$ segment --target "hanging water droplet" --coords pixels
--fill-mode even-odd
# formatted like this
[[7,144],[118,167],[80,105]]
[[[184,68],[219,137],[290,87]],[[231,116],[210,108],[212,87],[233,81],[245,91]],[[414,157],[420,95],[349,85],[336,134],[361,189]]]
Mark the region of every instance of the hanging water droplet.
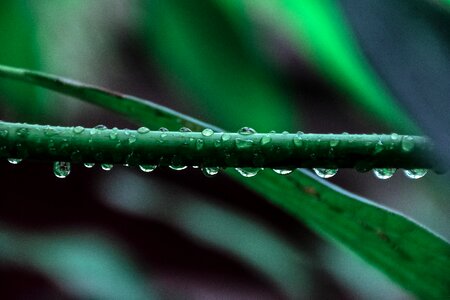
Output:
[[335,176],[338,171],[338,169],[334,169],[318,168],[313,168],[314,171],[319,177],[324,178],[329,178]]
[[196,148],[197,150],[201,150],[203,147],[204,143],[202,139],[197,139],[196,142]]
[[8,158],[8,160],[7,158],[8,162],[15,165],[21,162],[23,160],[19,158]]
[[206,128],[200,133],[204,136],[208,137],[213,135],[214,133],[214,131],[213,130],[209,128]]
[[186,127],[182,127],[178,130],[181,132],[192,132],[192,130]]
[[394,168],[377,168],[373,169],[373,172],[376,177],[380,179],[388,179],[392,177],[396,171],[396,169]]
[[300,134],[296,133],[298,134],[293,138],[293,142],[296,147],[301,147],[303,143],[302,136],[301,138]]
[[146,173],[154,171],[157,167],[157,165],[139,165],[140,170],[144,171],[142,172],[148,172]]
[[143,134],[150,132],[150,129],[146,127],[139,127],[137,131],[138,133]]
[[249,148],[253,146],[253,141],[251,140],[247,140],[238,138],[237,137],[235,141],[236,143],[236,147],[239,149],[244,149]]
[[220,168],[218,167],[205,167],[201,169],[204,175],[208,177],[212,177],[218,174],[220,170]]
[[200,167],[197,165],[196,166],[192,166],[192,168],[197,169]]
[[256,132],[253,128],[247,127],[241,127],[243,128],[239,129],[238,133],[242,135],[248,135],[255,134]]
[[71,170],[71,164],[68,162],[55,162],[53,166],[53,170],[54,174],[57,178],[64,178],[68,176],[70,174]]
[[272,139],[269,135],[266,135],[262,137],[260,141],[260,144],[263,146],[268,144],[271,143]]
[[84,163],[83,165],[87,168],[91,168],[95,166],[95,163]]
[[73,128],[73,132],[76,134],[81,134],[85,129],[85,128],[81,126],[77,126]]
[[235,168],[237,172],[241,175],[245,177],[252,177],[256,175],[262,169],[258,168]]
[[287,175],[293,172],[293,169],[273,169],[274,172],[281,175]]
[[421,178],[427,174],[428,170],[426,169],[411,169],[407,170],[404,170],[404,174],[409,178],[413,179],[417,179]]
[[169,167],[170,169],[178,171],[183,170],[187,168],[187,166],[181,166],[173,165],[169,165]]
[[404,137],[403,137],[401,145],[403,151],[408,152],[410,152],[414,147],[414,139],[410,136],[406,136]]
[[113,167],[113,165],[111,164],[101,164],[101,168],[106,171],[108,171],[112,169]]

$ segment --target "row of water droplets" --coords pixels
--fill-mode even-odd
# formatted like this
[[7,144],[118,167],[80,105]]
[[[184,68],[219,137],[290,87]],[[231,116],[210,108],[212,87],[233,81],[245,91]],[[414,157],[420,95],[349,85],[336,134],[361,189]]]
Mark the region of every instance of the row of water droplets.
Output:
[[[70,173],[72,165],[68,162],[55,162],[53,168],[54,174],[59,178],[66,178]],[[373,169],[375,176],[381,179],[387,179],[393,176],[396,170],[393,168],[386,168],[382,169]],[[313,168],[314,172],[321,178],[330,178],[337,174],[338,169]],[[244,177],[252,177],[257,175],[259,171],[264,169],[251,167],[252,168],[236,168],[236,171]],[[422,177],[427,173],[427,169],[414,169],[410,170],[404,170],[405,175],[410,178],[417,179]],[[408,152],[412,150],[414,146],[414,142],[412,137],[406,136],[401,141],[402,150]],[[236,145],[239,149],[253,146],[253,140],[236,138]],[[205,175],[210,177],[219,173],[220,167],[205,167],[201,169]],[[255,130],[249,127],[243,127],[237,132],[241,135],[246,136],[256,134]],[[299,131],[293,140],[294,146],[301,147],[303,143],[301,135],[304,133]],[[157,165],[139,165],[140,170],[144,172],[153,172],[157,167]],[[270,135],[265,135],[260,139],[260,144],[264,146],[272,142]],[[281,175],[286,175],[291,173],[294,169],[273,169],[274,172]],[[102,130],[108,129],[103,125],[98,125],[90,130],[90,134],[93,135]],[[207,137],[214,135],[214,130],[207,128],[200,133],[204,136]],[[118,129],[114,127],[109,134],[110,139],[116,139],[118,134]],[[75,134],[80,134],[85,131],[85,127],[77,126],[72,129]],[[128,142],[131,144],[137,140],[136,135],[125,132],[129,137]],[[141,127],[136,131],[140,134],[145,134],[151,131],[146,127]],[[176,170],[184,170],[188,166],[170,165],[169,168]],[[199,138],[196,142],[196,148],[200,151],[203,147],[203,140]],[[103,170],[108,171],[113,168],[113,164],[100,164]],[[160,143],[167,134],[168,129],[162,127],[158,130],[162,131]],[[231,138],[230,134],[222,133],[221,141],[225,142]],[[15,158],[11,158],[7,160],[13,164],[17,164],[23,159]],[[329,145],[334,148],[339,144],[339,140],[332,140]],[[375,151],[381,151],[383,147],[381,141],[375,146]],[[401,137],[397,134],[393,133],[390,140],[395,141]],[[182,127],[180,132],[191,132],[190,128]],[[92,168],[95,163],[83,163],[85,167]],[[282,133],[289,134],[286,131]]]

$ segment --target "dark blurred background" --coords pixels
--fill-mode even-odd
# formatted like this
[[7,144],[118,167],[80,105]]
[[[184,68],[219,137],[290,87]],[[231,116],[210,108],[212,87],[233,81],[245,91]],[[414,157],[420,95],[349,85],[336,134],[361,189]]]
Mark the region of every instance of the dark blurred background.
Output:
[[[0,4],[0,64],[37,70],[82,81],[148,99],[232,131],[248,125],[259,131],[385,133],[427,134],[433,138],[444,163],[449,162],[450,28],[450,5],[446,0],[377,1],[363,0],[284,1],[206,0],[202,1],[164,0],[49,0],[45,1],[3,0]],[[0,163],[0,296],[5,299],[147,299],[331,299],[409,299],[413,297],[352,253],[322,238],[264,199],[220,174],[213,179],[204,177],[198,169],[179,171],[159,169],[149,174],[117,165],[110,172],[75,165],[70,176],[63,180],[53,176],[51,164],[24,161],[15,166],[4,161]],[[448,215],[449,176],[430,173],[420,180],[407,179],[399,170],[390,180],[379,180],[370,173],[341,170],[331,181],[351,191],[406,214],[448,239],[450,235]],[[62,125],[138,127],[117,115],[74,99],[33,87],[0,80],[0,119],[10,121]]]

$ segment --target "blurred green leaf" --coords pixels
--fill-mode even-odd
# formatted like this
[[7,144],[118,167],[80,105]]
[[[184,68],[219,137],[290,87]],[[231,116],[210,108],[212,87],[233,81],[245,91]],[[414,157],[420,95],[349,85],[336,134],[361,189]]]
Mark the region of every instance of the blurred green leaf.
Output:
[[236,130],[243,126],[250,126],[259,131],[282,130],[298,128],[298,114],[292,114],[292,101],[289,101],[287,93],[281,88],[279,81],[252,53],[248,51],[226,15],[211,1],[168,1],[150,1],[149,8],[151,15],[147,18],[149,25],[150,49],[157,54],[157,62],[162,70],[179,91],[188,91],[189,98],[195,106],[192,111],[202,114],[216,123]]
[[35,268],[42,272],[61,286],[72,295],[86,299],[154,299],[149,281],[138,270],[122,251],[111,241],[101,237],[105,235],[91,232],[65,232],[41,234],[27,234],[2,226],[0,230],[0,259]]
[[226,11],[233,11],[237,16],[243,5],[253,18],[260,19],[269,24],[290,41],[300,55],[311,61],[331,84],[340,87],[343,92],[349,94],[351,100],[365,110],[367,116],[390,126],[394,131],[407,133],[419,132],[416,126],[394,100],[386,87],[371,67],[367,60],[361,52],[348,26],[336,0],[310,1],[286,0],[251,1],[244,0],[234,1],[214,0],[223,6]]
[[[288,176],[281,176],[267,170],[252,178],[245,178],[232,171],[227,171],[235,180],[259,193],[265,198],[297,218],[319,233],[346,246],[390,277],[405,288],[424,298],[444,298],[450,296],[450,278],[448,274],[450,267],[450,247],[448,242],[411,220],[397,213],[341,189],[302,170],[297,170]],[[166,126],[176,128],[182,125],[196,130],[204,126],[221,130],[217,128],[141,99],[116,94],[79,83],[30,71],[1,67],[0,76],[31,83],[58,91],[121,113],[146,126]]]
[[[40,62],[35,31],[35,27],[33,23],[33,16],[29,8],[27,1],[19,0],[5,0],[0,3],[0,36],[0,64],[15,65],[13,66],[35,69],[39,68]],[[29,86],[25,87],[13,82],[1,82],[0,87],[3,93],[0,97],[0,101],[12,109],[15,115],[23,117],[30,121],[35,121],[39,119],[40,109],[48,104],[44,99],[38,99],[38,94],[34,86]]]

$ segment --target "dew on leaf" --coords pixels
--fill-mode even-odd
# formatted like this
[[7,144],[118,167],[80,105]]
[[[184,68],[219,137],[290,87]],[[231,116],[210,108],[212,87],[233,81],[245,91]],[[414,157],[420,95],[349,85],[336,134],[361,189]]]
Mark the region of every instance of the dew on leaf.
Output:
[[396,171],[396,169],[394,168],[377,168],[373,169],[373,172],[376,177],[380,179],[388,179],[392,177]]
[[245,177],[251,177],[256,176],[261,169],[262,168],[235,168],[237,172],[241,175]]
[[334,169],[320,168],[313,168],[314,171],[319,177],[324,178],[329,178],[335,176],[338,171],[338,169]]
[[8,162],[15,165],[21,162],[23,160],[19,158],[8,158],[8,160],[7,158]]
[[101,168],[106,171],[110,171],[113,167],[113,165],[111,164],[101,164]]
[[54,174],[57,178],[65,178],[70,174],[71,170],[71,164],[68,162],[54,162],[53,166],[53,170]]
[[248,135],[255,134],[256,132],[253,128],[247,127],[242,127],[242,128],[238,130],[238,133],[242,135]]
[[214,131],[213,130],[209,128],[205,128],[201,133],[203,136],[208,137],[213,135],[214,133]]
[[157,167],[157,165],[151,165],[141,164],[140,166],[139,164],[139,169],[144,172],[148,172],[147,173],[154,171]]
[[427,174],[428,170],[426,169],[411,169],[407,170],[404,170],[404,174],[409,178],[413,179],[417,179],[421,178]]

